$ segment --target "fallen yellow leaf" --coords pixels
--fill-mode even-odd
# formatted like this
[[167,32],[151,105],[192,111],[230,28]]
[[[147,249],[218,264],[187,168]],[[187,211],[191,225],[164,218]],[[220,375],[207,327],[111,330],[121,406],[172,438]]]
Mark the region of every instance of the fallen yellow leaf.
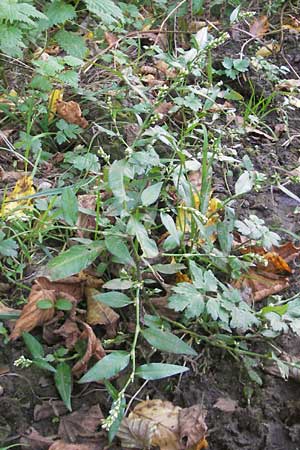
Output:
[[51,91],[49,98],[48,108],[49,114],[49,121],[51,121],[54,117],[56,113],[57,109],[57,104],[58,100],[62,100],[63,98],[63,94],[64,90],[62,89],[55,89]]
[[35,194],[35,190],[33,186],[33,181],[31,176],[25,176],[17,181],[13,190],[11,193],[4,197],[3,203],[2,203],[0,216],[5,217],[9,216],[20,217],[25,216],[27,212],[32,209],[32,199],[21,199],[24,197]]
[[262,47],[256,52],[256,56],[267,57],[275,53],[278,53],[280,50],[280,45],[277,43],[271,43],[267,45]]

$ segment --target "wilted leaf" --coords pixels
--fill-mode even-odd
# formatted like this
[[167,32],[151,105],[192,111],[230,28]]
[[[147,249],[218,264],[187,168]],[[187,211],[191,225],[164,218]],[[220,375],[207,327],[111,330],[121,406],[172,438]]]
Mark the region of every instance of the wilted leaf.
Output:
[[56,104],[57,114],[60,118],[64,119],[66,122],[80,126],[82,128],[87,128],[88,124],[87,120],[83,117],[82,118],[82,113],[79,105],[77,102],[73,101],[66,102],[61,100],[57,100]]
[[236,400],[232,400],[231,398],[226,398],[220,397],[217,401],[213,406],[213,407],[218,409],[224,412],[232,413],[233,412],[237,409],[238,403]]
[[99,427],[103,418],[102,412],[98,404],[92,406],[82,406],[79,410],[65,416],[60,419],[58,434],[60,438],[73,443],[77,441],[77,438],[88,438],[97,437],[97,430]]
[[111,308],[107,305],[98,300],[94,298],[100,294],[96,289],[86,287],[85,291],[87,302],[87,316],[86,320],[88,324],[93,325],[104,325],[107,331],[108,336],[112,337],[116,335],[116,326],[119,319],[119,315]]
[[[197,444],[202,443],[204,444],[207,427],[205,423],[206,411],[199,405],[194,405],[190,407],[179,410],[179,432],[181,447],[183,449],[188,449]],[[197,448],[199,449],[199,445]]]
[[51,121],[54,117],[56,113],[57,109],[57,103],[58,101],[62,101],[63,97],[64,90],[62,89],[56,89],[52,90],[49,96],[48,110],[49,112],[49,121]]
[[104,34],[105,39],[109,46],[109,47],[114,48],[116,48],[119,41],[118,39],[113,33],[105,31]]
[[57,329],[53,331],[54,334],[63,337],[65,341],[65,345],[67,349],[73,349],[81,334],[80,330],[79,329],[77,323],[69,319],[67,319],[60,328]]
[[33,195],[35,192],[33,185],[32,177],[28,176],[25,176],[18,180],[12,192],[4,197],[1,209],[0,216],[4,217],[6,216],[21,217],[26,215],[26,211],[30,211],[32,208],[32,200],[28,199],[22,200],[22,197]]
[[172,404],[171,402],[159,400],[146,400],[137,405],[127,418],[123,419],[117,436],[121,439],[123,447],[134,448],[149,448],[152,446],[157,446],[162,450],[182,450],[187,449],[196,443],[197,449],[204,448],[205,435],[207,428],[204,422],[205,412],[201,410],[200,406],[196,405],[190,408],[183,409]]
[[259,301],[270,295],[278,293],[285,289],[289,286],[289,280],[286,275],[292,272],[288,262],[292,261],[297,257],[299,257],[300,249],[294,246],[290,241],[279,247],[272,246],[273,252],[267,252],[261,247],[250,246],[242,251],[245,253],[250,252],[259,254],[264,257],[266,261],[266,265],[260,264],[256,264],[256,268],[250,268],[249,271],[233,283],[233,286],[241,290],[244,300],[251,302],[252,301]]
[[[12,333],[10,337],[11,340],[14,340],[21,336],[22,332],[28,332],[32,330],[37,326],[39,326],[52,319],[55,313],[54,303],[55,303],[56,296],[54,291],[41,288],[37,283],[32,288],[28,299],[28,303],[24,306],[20,318],[16,322]],[[37,303],[41,300],[45,300],[45,299],[49,300],[53,303],[53,307],[48,309],[42,309],[38,308]]]
[[20,440],[20,444],[24,449],[29,448],[32,450],[48,450],[50,445],[52,448],[53,439],[46,437],[42,436],[39,432],[32,427],[26,432],[26,434],[22,436]]
[[94,333],[91,327],[87,324],[81,321],[80,323],[84,329],[79,339],[87,339],[86,351],[82,359],[77,362],[72,368],[72,372],[75,376],[79,376],[81,374],[86,371],[88,363],[93,356],[98,360],[101,360],[105,356],[105,352],[99,340]]
[[273,54],[275,54],[279,52],[281,48],[280,44],[276,43],[277,42],[273,42],[269,44],[260,48],[256,53],[256,56],[267,57]]
[[254,37],[262,38],[268,31],[269,29],[269,24],[267,16],[262,16],[254,20],[254,22],[250,25],[249,29],[249,33]]
[[90,442],[92,443],[84,444],[69,444],[62,440],[61,440],[54,442],[48,450],[99,450],[99,446],[97,444]]
[[276,86],[277,89],[282,89],[293,90],[299,88],[300,88],[300,79],[287,79],[289,80],[284,80],[279,82]]
[[78,204],[78,218],[76,224],[78,228],[77,233],[79,237],[83,237],[88,238],[90,234],[89,230],[95,230],[96,224],[95,214],[96,204],[97,199],[96,195],[87,194],[77,196]]

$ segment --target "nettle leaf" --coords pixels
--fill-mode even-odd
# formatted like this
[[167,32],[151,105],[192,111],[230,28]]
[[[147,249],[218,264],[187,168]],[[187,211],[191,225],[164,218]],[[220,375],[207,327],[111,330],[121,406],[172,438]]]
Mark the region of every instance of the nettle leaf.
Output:
[[61,204],[63,212],[63,217],[67,224],[73,226],[75,225],[78,218],[78,205],[77,198],[75,194],[73,189],[70,187],[68,187],[64,189],[61,199]]
[[17,251],[19,247],[17,243],[14,239],[7,239],[3,240],[0,240],[0,254],[4,256],[8,256],[15,257],[18,255],[18,251]]
[[149,206],[157,201],[158,198],[160,194],[163,183],[164,182],[158,182],[148,187],[142,192],[141,197],[142,204],[145,206]]
[[69,411],[72,411],[71,403],[72,381],[72,375],[70,366],[67,363],[63,362],[57,366],[56,372],[54,378],[56,387],[59,393],[61,398]]
[[67,251],[62,253],[58,256],[54,258],[48,263],[46,267],[45,274],[51,281],[62,279],[78,273],[88,267],[100,254],[104,249],[103,242],[97,241],[87,245],[77,245],[72,247]]
[[64,50],[70,55],[75,57],[82,58],[86,55],[87,49],[84,38],[81,36],[75,33],[63,30],[61,30],[55,35],[55,39],[59,45]]
[[248,70],[249,66],[249,60],[247,59],[235,59],[233,62],[233,67],[240,72],[246,72]]
[[110,24],[118,20],[122,21],[124,19],[122,11],[115,3],[114,1],[110,0],[84,0],[87,8],[90,12],[98,16],[104,23]]
[[157,328],[150,328],[142,330],[142,334],[144,337],[151,345],[159,350],[177,354],[183,354],[195,356],[197,355],[197,352],[191,347],[179,338],[173,334],[167,331],[163,331]]
[[158,363],[149,363],[151,364],[146,364],[138,367],[135,373],[135,375],[146,380],[153,380],[160,379],[164,378],[183,373],[189,370],[187,367],[180,366],[178,365]]
[[126,368],[129,363],[130,359],[130,355],[126,352],[122,351],[117,351],[106,356],[96,363],[77,383],[83,383],[94,382],[108,379],[116,375],[124,369]]
[[107,249],[112,255],[116,256],[121,263],[130,265],[134,265],[134,261],[128,249],[128,247],[122,238],[118,236],[114,236],[113,235],[109,236],[105,236],[105,244]]
[[238,328],[242,330],[243,331],[245,331],[255,325],[257,325],[260,323],[256,316],[255,315],[251,310],[246,303],[242,302],[237,306],[239,307],[232,307],[231,312],[231,316],[230,327],[233,328]]
[[1,0],[0,7],[0,21],[12,23],[15,22],[22,22],[33,26],[35,23],[32,19],[42,18],[42,19],[47,17],[33,6],[27,3],[19,3],[15,1],[7,0]]
[[66,3],[60,0],[55,0],[46,8],[45,13],[47,17],[47,21],[42,21],[41,25],[45,26],[42,28],[50,28],[54,25],[66,23],[64,22],[74,19],[76,16],[76,12],[74,6]]
[[111,292],[98,294],[93,297],[94,299],[114,308],[121,308],[133,303],[133,302],[128,296],[123,293],[115,291],[116,292]]
[[12,26],[0,23],[0,48],[2,52],[14,57],[22,57],[22,49],[26,47],[22,40],[22,33],[20,29],[16,26]]
[[143,255],[147,258],[155,258],[158,254],[158,249],[156,244],[154,240],[149,238],[148,234],[144,226],[134,217],[130,217],[127,226],[127,232],[131,235],[136,236],[137,239],[143,251]]
[[200,316],[204,310],[205,306],[203,296],[192,284],[183,282],[185,283],[180,283],[172,289],[176,294],[172,294],[169,298],[169,307],[177,311],[181,311],[185,310],[185,314],[187,318],[191,318]]

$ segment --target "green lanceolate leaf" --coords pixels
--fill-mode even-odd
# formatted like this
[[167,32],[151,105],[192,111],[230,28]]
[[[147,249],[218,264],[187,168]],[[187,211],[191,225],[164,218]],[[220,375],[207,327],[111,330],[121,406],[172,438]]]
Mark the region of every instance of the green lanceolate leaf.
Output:
[[69,411],[72,411],[71,403],[72,381],[72,375],[70,366],[67,363],[63,362],[57,366],[57,369],[55,375],[55,384],[58,391],[62,399]]
[[67,224],[73,226],[75,225],[78,217],[78,207],[77,198],[72,188],[68,187],[63,192],[61,199],[61,204],[63,212],[63,217]]
[[108,379],[114,376],[124,369],[128,364],[130,359],[130,355],[126,352],[121,351],[119,352],[115,352],[108,355],[103,358],[92,367],[79,381],[79,383],[85,383],[98,381]]
[[133,303],[133,301],[126,295],[120,292],[115,291],[115,292],[102,293],[94,296],[93,299],[101,302],[111,307],[116,308],[121,308]]
[[158,182],[148,187],[142,192],[141,197],[142,204],[145,206],[149,206],[157,201],[158,198],[160,194],[163,183],[162,182]]
[[130,265],[134,265],[134,261],[130,253],[126,244],[122,238],[118,236],[106,236],[105,239],[105,244],[107,249],[112,255],[116,256],[121,263]]
[[183,354],[195,356],[197,355],[197,352],[191,347],[183,341],[173,334],[167,331],[163,331],[157,328],[149,328],[142,331],[142,334],[144,337],[151,345],[159,350],[179,354]]
[[71,310],[73,306],[71,301],[63,298],[60,298],[59,300],[58,298],[55,304],[55,308],[62,311],[69,311]]
[[160,379],[183,373],[190,370],[186,367],[170,364],[156,363],[146,364],[138,367],[135,373],[137,376],[146,380],[153,380]]
[[127,164],[126,160],[120,160],[118,161],[114,161],[109,170],[108,181],[109,179],[109,186],[117,200],[121,203],[126,201],[127,199],[124,182],[124,177]]
[[144,226],[135,218],[131,217],[129,220],[127,228],[128,233],[136,237],[143,251],[143,255],[147,258],[155,258],[158,254],[158,249],[156,244],[154,240],[150,239]]
[[36,359],[45,357],[44,356],[44,350],[42,346],[38,340],[28,332],[23,332],[22,335],[25,344],[30,353],[31,353],[32,357]]
[[86,245],[79,245],[71,247],[70,249],[56,257],[51,260],[46,267],[45,274],[51,281],[59,280],[78,273],[88,267],[99,255],[103,251],[104,247],[103,242],[97,241],[93,243]]
[[53,307],[53,302],[51,300],[45,299],[43,300],[38,301],[36,305],[38,306],[36,307],[43,310],[48,309],[54,308]]
[[177,230],[176,225],[173,219],[170,215],[165,213],[161,213],[160,216],[161,216],[161,220],[163,224],[167,230],[170,234],[170,235],[176,243],[178,246],[180,243],[180,238],[182,233],[181,233]]

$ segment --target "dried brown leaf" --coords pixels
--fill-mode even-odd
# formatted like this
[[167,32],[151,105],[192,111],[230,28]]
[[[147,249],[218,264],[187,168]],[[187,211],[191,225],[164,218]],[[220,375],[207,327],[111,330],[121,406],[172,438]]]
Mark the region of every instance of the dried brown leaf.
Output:
[[58,440],[60,441],[55,441],[48,450],[94,450],[99,449],[99,446],[93,442],[84,444],[69,444],[62,440]]
[[118,44],[118,38],[112,33],[108,32],[104,32],[104,36],[106,41],[111,48],[116,48]]
[[218,409],[224,412],[231,413],[235,411],[237,409],[238,403],[237,401],[230,398],[226,398],[220,397],[217,401],[213,406],[213,407]]
[[124,447],[147,448],[151,446],[157,446],[162,450],[183,450],[192,446],[198,450],[206,446],[205,435],[207,428],[204,422],[205,412],[197,405],[190,408],[183,409],[174,405],[170,402],[156,399],[144,401],[137,405],[127,418],[123,420],[118,434]]
[[36,405],[34,408],[34,420],[37,421],[43,420],[54,416],[58,417],[64,414],[68,411],[63,401],[57,400],[48,400],[50,401],[45,401],[40,404]]
[[67,319],[61,327],[56,330],[54,330],[54,334],[55,334],[64,338],[66,347],[69,349],[73,348],[80,337],[81,333],[76,322],[72,321],[74,320]]
[[48,450],[49,446],[53,443],[53,439],[46,437],[42,436],[39,432],[32,427],[27,431],[27,433],[26,434],[22,436],[20,440],[20,444],[24,450]]
[[79,410],[65,416],[61,418],[58,433],[59,437],[65,440],[73,443],[77,441],[77,438],[90,438],[98,436],[96,432],[99,427],[104,416],[98,404],[91,407],[87,406],[82,406]]
[[62,100],[58,100],[56,105],[57,111],[57,115],[61,118],[65,120],[66,122],[78,125],[82,128],[86,128],[88,127],[88,123],[86,119],[82,116],[81,108],[77,102],[73,101],[66,102]]
[[286,80],[280,81],[276,86],[277,89],[281,89],[292,90],[299,88],[300,88],[300,79],[288,79]]
[[181,449],[188,449],[193,446],[204,441],[207,430],[207,427],[205,423],[206,411],[199,405],[194,405],[190,407],[179,410],[178,422],[179,420],[179,434],[181,446]]
[[23,332],[28,332],[32,330],[37,326],[42,325],[52,319],[55,313],[55,308],[43,309],[38,308],[37,303],[42,300],[46,299],[51,301],[54,306],[56,296],[53,290],[42,289],[39,285],[35,284],[32,288],[28,299],[28,303],[24,306],[20,317],[16,321],[13,331],[10,337],[10,340],[15,340],[20,337]]
[[85,290],[87,302],[87,316],[86,320],[89,325],[102,325],[106,326],[107,334],[111,337],[115,336],[117,323],[119,319],[119,315],[111,308],[107,305],[95,299],[94,297],[99,294],[99,291],[93,288],[87,287]]
[[102,346],[99,340],[94,333],[92,329],[89,325],[81,321],[77,321],[83,326],[84,330],[81,334],[80,339],[87,339],[86,353],[84,355],[81,360],[80,360],[74,365],[72,369],[72,373],[76,376],[80,375],[87,370],[88,363],[92,357],[96,358],[98,360],[102,359],[105,355],[105,351]]
[[[96,195],[92,194],[87,194],[83,195],[79,195],[77,198],[78,202],[79,211],[78,218],[76,223],[77,229],[78,227],[77,233],[79,237],[84,237],[86,238],[90,236],[90,232],[86,230],[95,230],[96,224],[96,220],[93,214],[95,212],[97,199]],[[84,212],[79,209],[85,210]]]
[[64,295],[62,294],[67,294],[74,298],[78,301],[82,300],[83,296],[83,284],[81,279],[77,276],[71,276],[71,277],[63,279],[59,281],[55,282],[50,281],[45,277],[38,277],[35,282],[43,289],[49,290],[53,290],[57,294]]
[[250,26],[249,29],[249,33],[254,37],[262,38],[268,31],[269,30],[269,26],[268,17],[264,15],[265,16],[261,16],[255,20],[254,21]]

